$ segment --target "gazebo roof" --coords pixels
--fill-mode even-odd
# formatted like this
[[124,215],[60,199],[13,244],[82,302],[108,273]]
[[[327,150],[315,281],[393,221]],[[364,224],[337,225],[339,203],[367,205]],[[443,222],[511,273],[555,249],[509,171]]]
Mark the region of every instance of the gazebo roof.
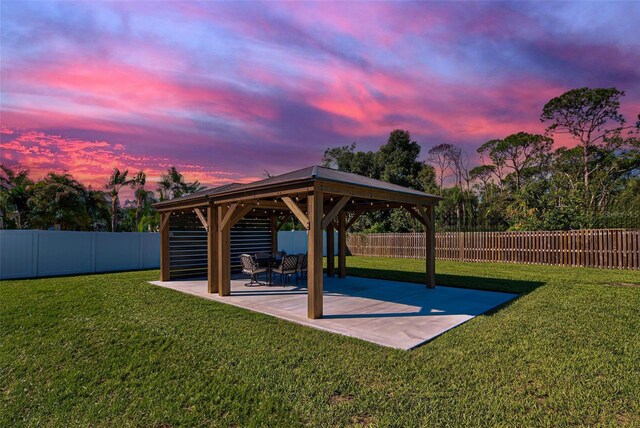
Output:
[[251,193],[288,186],[300,184],[311,184],[318,182],[356,187],[365,190],[389,192],[436,202],[442,198],[410,188],[390,183],[356,174],[337,170],[321,166],[314,165],[290,172],[245,184],[237,183],[232,183],[213,188],[207,189],[188,195],[161,202],[154,204],[159,208],[164,208],[203,201],[247,193]]

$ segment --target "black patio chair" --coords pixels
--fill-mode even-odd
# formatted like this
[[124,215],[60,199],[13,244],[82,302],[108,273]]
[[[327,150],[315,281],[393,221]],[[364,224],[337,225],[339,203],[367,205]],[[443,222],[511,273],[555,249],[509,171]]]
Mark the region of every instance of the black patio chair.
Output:
[[278,267],[273,269],[273,273],[278,273],[281,278],[281,285],[284,286],[284,279],[286,275],[289,279],[292,275],[296,275],[296,285],[297,283],[297,270],[298,256],[294,255],[287,255],[283,257],[282,261]]
[[263,284],[259,282],[257,278],[258,274],[263,273],[268,274],[268,268],[264,267],[258,266],[252,256],[248,254],[241,254],[240,258],[242,265],[242,273],[249,275],[251,279],[249,283],[243,284],[248,287],[258,286]]
[[298,278],[302,279],[306,279],[307,277],[307,267],[308,259],[306,254],[299,254],[298,256],[296,272],[296,283],[298,280]]

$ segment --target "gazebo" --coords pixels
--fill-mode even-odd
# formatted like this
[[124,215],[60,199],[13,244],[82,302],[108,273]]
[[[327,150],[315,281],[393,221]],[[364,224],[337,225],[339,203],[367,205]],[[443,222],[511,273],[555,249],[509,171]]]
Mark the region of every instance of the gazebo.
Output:
[[[285,217],[292,215],[308,230],[308,253],[307,316],[312,319],[322,318],[323,311],[323,231],[327,231],[327,273],[330,277],[336,274],[334,263],[334,234],[337,229],[338,249],[337,276],[343,279],[346,275],[346,233],[360,215],[368,211],[402,208],[425,227],[426,241],[425,285],[430,288],[435,288],[435,228],[434,208],[441,198],[413,189],[354,174],[319,166],[312,166],[251,183],[225,185],[155,204],[160,214],[161,281],[172,280],[172,265],[178,257],[182,266],[199,266],[207,276],[209,293],[219,293],[220,297],[231,294],[231,264],[232,230],[240,222],[252,221],[265,225],[271,251],[277,250],[277,233]],[[189,242],[188,250],[175,257],[171,256],[171,245],[182,245],[169,228],[173,227],[187,232],[196,228],[202,231],[200,235],[185,235],[181,242]],[[203,258],[199,265],[194,259],[198,257]],[[199,253],[196,244],[201,240]]]

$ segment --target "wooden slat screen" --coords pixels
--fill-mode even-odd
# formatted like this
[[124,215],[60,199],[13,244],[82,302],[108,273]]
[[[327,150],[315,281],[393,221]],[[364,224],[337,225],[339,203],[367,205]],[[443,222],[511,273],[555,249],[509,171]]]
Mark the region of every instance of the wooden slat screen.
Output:
[[[170,276],[171,280],[199,277],[207,278],[207,233],[195,213],[192,211],[172,214],[169,225],[170,235]],[[270,223],[269,219],[251,218],[243,218],[231,230],[231,271],[236,272],[240,271],[239,255],[246,252],[251,253],[266,251],[271,251],[271,242]]]
[[[640,230],[610,229],[587,229],[583,230],[561,231],[493,232],[444,232],[436,234],[436,259],[441,260],[450,260],[476,262],[500,262],[623,269],[640,270]],[[359,256],[373,256],[397,258],[425,258],[425,233],[382,233],[380,234],[350,234],[346,242],[351,254]]]

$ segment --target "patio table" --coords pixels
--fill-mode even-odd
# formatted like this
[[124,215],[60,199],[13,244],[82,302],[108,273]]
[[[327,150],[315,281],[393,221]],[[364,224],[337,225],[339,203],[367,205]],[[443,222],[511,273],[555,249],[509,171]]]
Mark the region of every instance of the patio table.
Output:
[[272,281],[273,269],[276,264],[282,261],[282,257],[278,256],[273,256],[268,257],[254,257],[255,262],[259,265],[267,267],[268,278],[267,285],[272,285]]

